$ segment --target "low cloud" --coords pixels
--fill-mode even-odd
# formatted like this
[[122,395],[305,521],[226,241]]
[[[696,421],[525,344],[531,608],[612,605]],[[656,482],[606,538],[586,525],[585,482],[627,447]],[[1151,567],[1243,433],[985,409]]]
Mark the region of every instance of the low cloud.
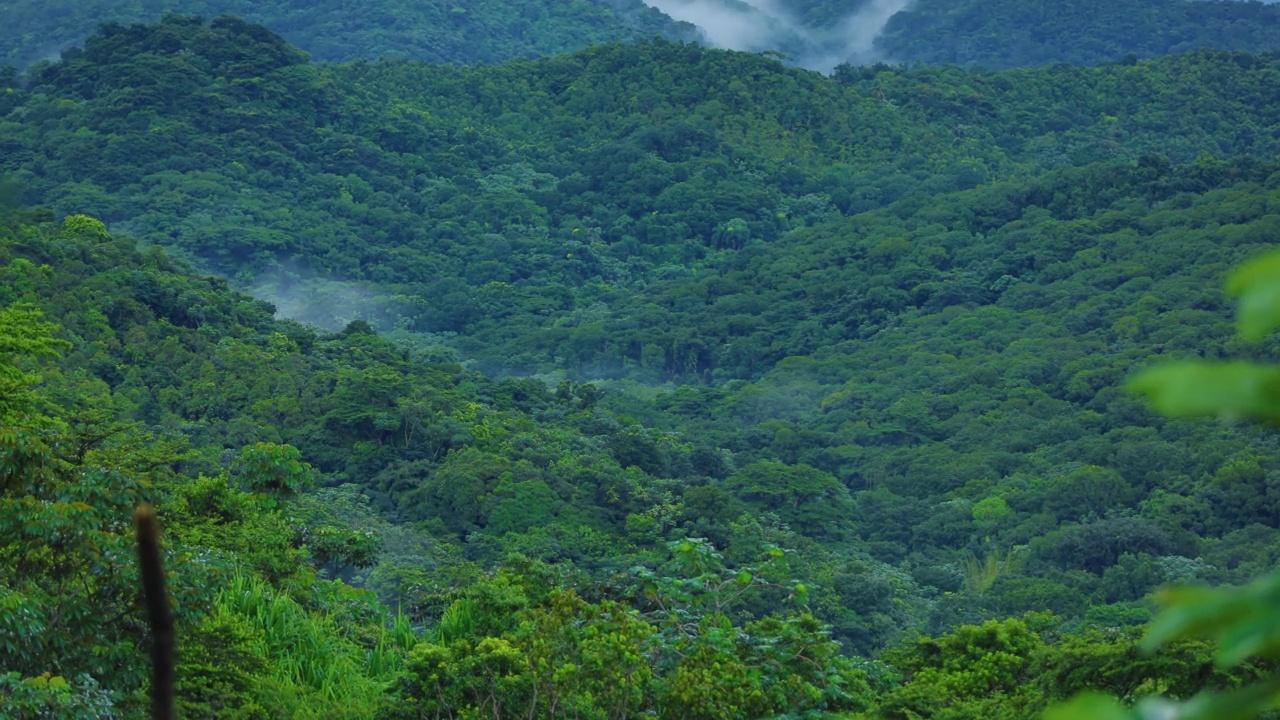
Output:
[[893,15],[906,9],[913,0],[866,0],[856,9],[830,27],[816,28],[802,25],[780,0],[644,0],[648,5],[677,20],[690,23],[698,27],[707,43],[716,47],[748,51],[780,50],[801,66],[826,72],[843,62],[864,63],[886,60],[875,50],[875,42]]
[[845,59],[881,59],[875,56],[874,41],[883,31],[893,16],[907,9],[913,0],[873,0],[861,10],[846,18],[838,32],[838,39],[843,42]]
[[[646,0],[647,4],[659,10],[676,20],[690,23],[698,27],[708,44],[723,48],[753,51],[772,48],[781,35],[794,33],[796,29],[769,0],[749,0],[745,2],[737,2],[733,0]],[[777,27],[780,22],[784,27]]]

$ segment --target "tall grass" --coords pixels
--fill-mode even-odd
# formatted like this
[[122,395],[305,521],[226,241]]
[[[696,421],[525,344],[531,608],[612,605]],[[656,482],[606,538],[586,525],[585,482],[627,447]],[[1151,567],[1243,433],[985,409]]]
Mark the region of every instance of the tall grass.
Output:
[[[217,606],[220,612],[239,615],[247,619],[259,631],[254,650],[268,662],[273,686],[263,690],[285,714],[294,718],[355,716],[373,708],[379,702],[386,684],[401,666],[404,654],[418,639],[407,617],[398,617],[390,628],[384,628],[376,648],[368,651],[345,637],[331,618],[319,613],[310,612],[287,595],[275,593],[268,584],[253,576],[236,574],[219,596]],[[326,711],[315,716],[315,708],[324,705]]]
[[366,666],[370,674],[376,677],[388,676],[402,669],[404,656],[418,641],[417,633],[408,617],[400,613],[389,628],[383,628],[377,645],[366,653]]
[[454,601],[445,611],[437,625],[431,631],[430,639],[434,644],[447,645],[455,640],[472,636],[475,631],[475,601],[468,599],[460,599]]
[[1019,574],[1025,562],[1026,554],[1024,546],[1016,546],[1002,554],[996,549],[989,550],[982,559],[967,549],[961,559],[961,568],[964,574],[964,585],[966,593],[975,596],[980,596],[993,586],[1000,578]]

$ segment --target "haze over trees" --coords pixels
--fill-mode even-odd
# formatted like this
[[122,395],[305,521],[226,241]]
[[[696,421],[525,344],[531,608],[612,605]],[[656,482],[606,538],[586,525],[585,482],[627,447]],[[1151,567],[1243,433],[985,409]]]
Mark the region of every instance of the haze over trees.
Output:
[[[995,66],[1152,55],[1096,65],[997,69],[841,64],[824,76],[768,56],[656,38],[483,66],[463,55],[419,62],[392,37],[358,52],[309,55],[267,27],[233,17],[168,16],[152,25],[109,24],[57,60],[0,75],[0,703],[23,717],[142,718],[148,672],[127,519],[136,503],[153,503],[162,519],[179,632],[181,716],[193,718],[648,717],[673,718],[1031,718],[1091,689],[1058,717],[1120,717],[1141,695],[1263,691],[1275,682],[1270,642],[1240,643],[1239,618],[1272,623],[1262,604],[1188,591],[1143,643],[1162,586],[1244,585],[1270,572],[1280,554],[1276,441],[1270,429],[1211,417],[1272,418],[1266,366],[1164,365],[1180,361],[1262,361],[1274,355],[1274,261],[1259,262],[1280,234],[1280,58],[1170,44],[1093,32],[1093,55],[1038,41],[998,56],[932,45],[949,62]],[[1216,18],[1262,18],[1238,48],[1268,43],[1270,5],[1173,2],[1156,10],[1171,38],[1187,17],[1210,37]],[[951,6],[943,20],[1033,30],[1040,20]],[[554,4],[576,22],[600,12],[662,24],[636,7]],[[516,58],[571,48],[514,44],[495,31],[494,46]],[[354,42],[363,36],[305,24],[274,29]],[[833,10],[815,2],[787,10],[820,26]],[[471,7],[496,29],[516,10]],[[1246,597],[1272,597],[1265,577]]]

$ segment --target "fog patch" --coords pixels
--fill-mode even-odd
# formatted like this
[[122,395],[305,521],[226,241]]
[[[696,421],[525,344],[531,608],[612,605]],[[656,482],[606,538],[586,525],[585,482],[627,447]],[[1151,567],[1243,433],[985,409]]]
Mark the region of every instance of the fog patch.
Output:
[[842,63],[865,64],[889,59],[876,49],[875,42],[893,16],[909,7],[913,0],[865,0],[854,10],[828,27],[805,26],[780,0],[645,0],[646,4],[677,20],[696,25],[707,44],[721,48],[748,51],[779,50],[800,66],[825,72]]
[[769,0],[646,0],[646,4],[663,12],[675,20],[696,25],[707,44],[722,48],[752,51],[772,49],[785,34],[798,34],[796,25]]
[[363,320],[373,325],[379,325],[377,307],[379,303],[375,292],[362,284],[316,275],[288,266],[283,266],[272,272],[262,274],[242,290],[257,298],[275,305],[277,317],[304,322],[332,332],[340,330],[352,321]]
[[884,30],[893,16],[907,9],[914,0],[873,0],[868,5],[845,19],[835,35],[841,50],[836,57],[827,57],[828,66],[816,69],[829,70],[842,62],[866,63],[888,59],[876,51],[875,41]]

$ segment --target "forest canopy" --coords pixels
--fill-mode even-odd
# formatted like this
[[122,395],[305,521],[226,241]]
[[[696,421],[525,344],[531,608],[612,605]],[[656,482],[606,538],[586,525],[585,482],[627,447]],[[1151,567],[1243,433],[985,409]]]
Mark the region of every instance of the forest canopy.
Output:
[[918,0],[892,18],[877,42],[877,48],[891,58],[918,63],[975,66],[995,69],[1063,63],[1089,64],[1183,53],[1204,48],[1258,52],[1280,52],[1280,4],[1250,0],[1067,0],[1052,3],[1022,2],[1015,0]]
[[577,0],[569,3],[550,0],[471,0],[464,4],[434,0],[405,3],[386,0],[304,3],[269,0],[158,0],[142,3],[123,3],[116,0],[16,0],[6,3],[6,23],[0,30],[0,63],[22,67],[43,60],[57,59],[62,51],[80,45],[104,23],[128,25],[158,22],[168,12],[210,18],[232,14],[273,29],[318,60],[350,60],[358,58],[408,58],[438,63],[466,64],[499,62],[516,58],[553,55],[600,43],[644,39],[659,35],[675,39],[695,39],[696,29],[675,22],[637,0]]
[[[657,39],[474,68],[398,60],[321,63],[267,28],[238,19],[170,15],[154,25],[109,25],[59,60],[0,75],[0,704],[35,716],[137,718],[145,706],[147,629],[139,608],[127,517],[139,502],[158,508],[183,649],[178,665],[183,717],[404,718],[574,714],[586,718],[1027,718],[1089,689],[1131,701],[1156,691],[1177,698],[1271,681],[1275,661],[1248,648],[1223,664],[1212,642],[1173,622],[1154,656],[1141,638],[1159,588],[1249,584],[1280,558],[1279,463],[1271,430],[1150,409],[1125,384],[1150,366],[1221,359],[1233,373],[1275,353],[1269,281],[1230,272],[1273,249],[1280,226],[1278,57],[1216,50],[1099,65],[996,70],[845,65],[828,77],[764,56]],[[1246,294],[1244,335],[1233,324],[1228,292]],[[1157,409],[1210,407],[1204,393]]]

